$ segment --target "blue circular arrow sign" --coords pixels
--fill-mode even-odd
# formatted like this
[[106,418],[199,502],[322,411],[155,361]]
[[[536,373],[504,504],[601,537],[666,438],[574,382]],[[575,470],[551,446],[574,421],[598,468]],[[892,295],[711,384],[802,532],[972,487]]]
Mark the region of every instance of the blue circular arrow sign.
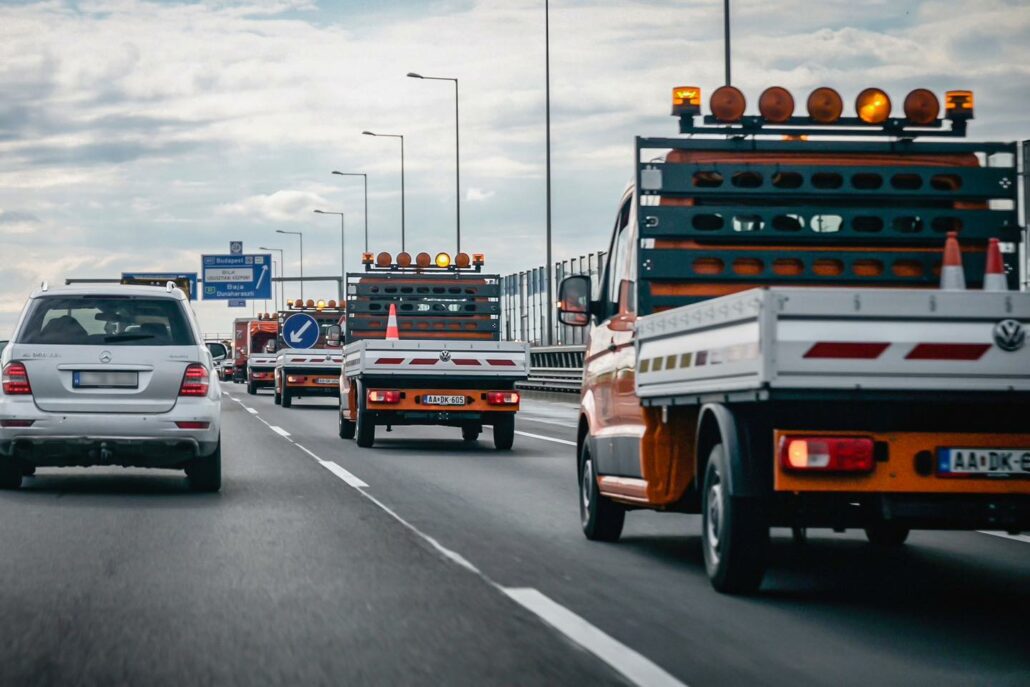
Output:
[[290,348],[301,349],[311,348],[317,343],[319,336],[319,325],[313,317],[307,314],[297,313],[287,318],[283,325],[282,337],[285,344]]

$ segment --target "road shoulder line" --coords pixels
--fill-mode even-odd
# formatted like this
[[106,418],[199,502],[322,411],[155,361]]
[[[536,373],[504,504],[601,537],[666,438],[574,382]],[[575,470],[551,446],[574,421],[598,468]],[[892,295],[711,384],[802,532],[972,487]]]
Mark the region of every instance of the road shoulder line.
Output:
[[555,438],[537,434],[516,430],[514,434],[547,441],[548,441],[565,445],[576,446],[576,442],[562,439]]

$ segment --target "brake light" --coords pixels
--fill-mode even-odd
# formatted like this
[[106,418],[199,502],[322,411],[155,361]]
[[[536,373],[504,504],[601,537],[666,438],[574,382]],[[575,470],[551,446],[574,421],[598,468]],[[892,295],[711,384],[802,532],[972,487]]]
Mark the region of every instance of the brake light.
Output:
[[8,395],[20,395],[32,393],[25,366],[20,362],[10,362],[4,368],[2,374],[2,384],[3,392]]
[[207,396],[209,388],[209,380],[207,368],[201,364],[197,363],[193,363],[186,368],[180,388],[179,396]]
[[518,392],[504,392],[492,391],[487,393],[487,402],[491,405],[510,405],[519,403],[520,399],[520,396]]
[[781,465],[787,470],[838,472],[871,472],[874,466],[874,443],[872,439],[861,437],[782,437],[779,448]]
[[401,399],[401,395],[400,391],[394,390],[370,390],[368,393],[368,401],[376,403],[387,403],[392,404],[399,403]]
[[210,423],[206,421],[176,421],[176,424],[179,429],[209,429]]

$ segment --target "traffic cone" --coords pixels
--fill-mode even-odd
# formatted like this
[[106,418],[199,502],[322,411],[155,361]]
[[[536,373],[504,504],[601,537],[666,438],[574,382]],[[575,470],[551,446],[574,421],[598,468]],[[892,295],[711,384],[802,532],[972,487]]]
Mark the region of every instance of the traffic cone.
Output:
[[940,290],[965,290],[966,287],[962,262],[961,251],[957,237],[957,231],[948,231],[946,239],[940,277]]
[[986,268],[983,283],[983,291],[1008,291],[1007,279],[1004,272],[1004,267],[998,238],[990,238],[988,242],[986,260]]
[[391,303],[389,312],[388,321],[385,339],[388,340],[399,340],[399,330],[397,320],[396,308],[395,304]]

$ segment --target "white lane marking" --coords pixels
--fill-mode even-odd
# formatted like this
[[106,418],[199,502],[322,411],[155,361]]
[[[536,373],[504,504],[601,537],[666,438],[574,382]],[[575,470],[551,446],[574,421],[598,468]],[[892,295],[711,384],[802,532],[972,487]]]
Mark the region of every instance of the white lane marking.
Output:
[[323,462],[321,458],[315,454],[305,447],[295,442],[296,446],[303,451],[320,463]]
[[291,436],[289,432],[282,428],[281,427],[269,425],[270,429],[280,435],[287,438]]
[[1030,535],[1020,534],[1016,535],[1012,535],[1005,532],[991,531],[979,531],[980,533],[988,535],[1026,543],[1030,543]]
[[253,408],[244,406],[245,410],[246,410],[250,413],[256,415],[258,414],[258,410]]
[[615,639],[573,612],[533,588],[501,588],[506,595],[591,653],[635,684],[659,687],[686,687],[683,683],[642,655]]
[[576,446],[576,442],[567,440],[550,437],[516,430],[515,434],[533,438],[571,446]]
[[575,429],[579,426],[576,422],[564,421],[535,417],[524,412],[519,414],[519,420],[525,421],[560,426]]
[[352,487],[359,490],[369,487],[369,485],[333,461],[328,461],[320,460],[320,464],[332,473]]

